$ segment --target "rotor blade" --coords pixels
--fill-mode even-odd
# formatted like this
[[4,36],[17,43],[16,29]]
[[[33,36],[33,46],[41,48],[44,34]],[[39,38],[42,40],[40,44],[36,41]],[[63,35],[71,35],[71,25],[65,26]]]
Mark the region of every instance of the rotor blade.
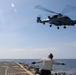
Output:
[[52,13],[58,14],[60,14],[52,11],[50,11],[50,10],[43,7],[39,5],[38,5],[34,8],[40,9],[44,11]]
[[41,18],[43,16],[39,15],[37,16]]
[[76,6],[67,5],[63,10],[61,13],[64,14],[70,12],[76,11]]

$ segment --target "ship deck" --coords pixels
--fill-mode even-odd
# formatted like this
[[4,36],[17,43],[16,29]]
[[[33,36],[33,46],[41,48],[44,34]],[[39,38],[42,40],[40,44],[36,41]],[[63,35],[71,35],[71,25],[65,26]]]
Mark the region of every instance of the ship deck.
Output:
[[24,66],[16,62],[0,62],[0,75],[34,75],[34,74],[25,68],[23,67]]
[[[0,62],[0,75],[39,75],[39,67],[26,64],[19,62]],[[70,75],[72,74],[68,74],[64,72],[52,72],[52,75]]]

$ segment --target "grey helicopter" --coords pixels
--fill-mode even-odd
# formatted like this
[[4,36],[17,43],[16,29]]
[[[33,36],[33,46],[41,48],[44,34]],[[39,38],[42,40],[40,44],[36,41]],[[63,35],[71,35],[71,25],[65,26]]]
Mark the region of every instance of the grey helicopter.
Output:
[[[66,26],[74,26],[76,24],[76,20],[72,20],[70,17],[66,16],[61,13],[57,13],[49,10],[50,9],[46,9],[46,8],[39,5],[38,4],[35,8],[45,11],[55,14],[56,15],[50,16],[47,17],[49,18],[41,20],[41,17],[37,17],[37,23],[41,23],[45,25],[45,23],[49,23],[51,28],[53,24],[54,25],[58,27],[56,28],[59,29],[59,26],[63,26],[64,29],[66,29]],[[76,9],[76,8],[75,7],[75,9]]]

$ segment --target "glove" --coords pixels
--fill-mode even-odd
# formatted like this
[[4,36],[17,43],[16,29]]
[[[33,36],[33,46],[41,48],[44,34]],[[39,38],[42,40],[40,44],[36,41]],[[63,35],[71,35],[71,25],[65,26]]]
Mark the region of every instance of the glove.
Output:
[[32,62],[32,64],[35,64],[37,62]]
[[63,62],[62,65],[65,65]]

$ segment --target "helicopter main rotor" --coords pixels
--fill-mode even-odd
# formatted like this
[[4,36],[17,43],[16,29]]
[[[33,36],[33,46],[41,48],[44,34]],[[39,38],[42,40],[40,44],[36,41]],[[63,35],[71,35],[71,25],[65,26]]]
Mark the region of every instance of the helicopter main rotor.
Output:
[[56,15],[58,15],[62,13],[58,13],[50,10],[42,6],[38,5],[34,8],[36,8],[50,13],[58,14]]
[[35,8],[42,10],[47,12],[56,14],[57,15],[62,15],[63,17],[63,14],[74,11],[76,11],[76,6],[73,6],[69,5],[65,6],[65,7],[62,11],[61,13],[58,13],[50,10],[40,5],[37,5]]

